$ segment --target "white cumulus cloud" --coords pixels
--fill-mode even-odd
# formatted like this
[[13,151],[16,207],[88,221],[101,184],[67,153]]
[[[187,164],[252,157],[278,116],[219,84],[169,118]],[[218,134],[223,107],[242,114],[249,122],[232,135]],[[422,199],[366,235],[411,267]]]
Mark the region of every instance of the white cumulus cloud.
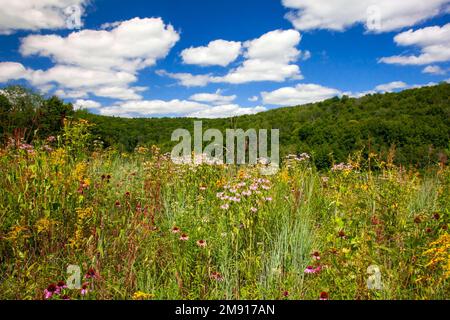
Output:
[[292,23],[296,29],[301,30],[326,29],[339,31],[343,31],[351,27],[356,24],[363,24],[368,29],[375,32],[386,32],[412,26],[443,13],[448,9],[449,0],[338,0],[282,0],[283,5],[291,10],[286,16]]
[[281,88],[271,92],[261,92],[264,104],[278,105],[287,106],[302,105],[310,103],[322,101],[333,97],[342,95],[342,92],[336,89],[326,87],[316,84],[299,84],[294,87],[287,87]]
[[191,96],[190,99],[191,100],[195,101],[200,102],[210,103],[216,105],[224,105],[230,103],[236,99],[237,97],[236,95],[226,96],[222,95],[222,94],[221,90],[218,90],[214,93],[198,93]]
[[27,30],[36,31],[42,29],[57,29],[78,28],[82,26],[81,18],[84,12],[84,9],[89,0],[0,0],[0,34],[10,34],[18,30]]
[[444,75],[448,72],[447,71],[443,69],[439,66],[435,65],[431,65],[426,67],[425,67],[422,72],[427,74],[440,75]]
[[416,30],[411,30],[398,34],[394,39],[397,45],[402,46],[411,46],[418,47],[421,51],[419,55],[399,55],[382,58],[378,61],[389,64],[410,65],[422,65],[450,61],[450,23],[449,23],[441,27],[437,26],[428,27]]
[[227,105],[215,106],[196,112],[192,113],[188,117],[199,118],[225,118],[244,115],[249,115],[267,111],[265,107],[260,106],[254,107],[249,107],[245,108],[235,104],[231,104]]
[[216,40],[209,43],[208,46],[202,47],[193,47],[183,50],[181,54],[184,63],[187,64],[205,66],[212,66],[216,65],[224,67],[228,66],[232,62],[236,60],[240,54],[242,45],[241,42],[230,41],[220,40]]
[[245,42],[243,46],[244,50],[244,60],[238,67],[231,70],[224,76],[210,75],[195,75],[187,73],[171,73],[160,70],[158,74],[167,76],[178,80],[181,85],[190,87],[193,86],[204,86],[210,83],[222,83],[239,84],[264,81],[282,82],[289,79],[303,79],[299,66],[294,63],[299,60],[301,53],[297,48],[301,40],[301,36],[299,32],[295,30],[275,30],[262,35],[260,38]]
[[299,32],[295,30],[276,30],[267,33],[257,39],[244,43],[246,49],[245,56],[246,60],[238,68],[231,70],[228,74],[221,78],[215,79],[215,81],[236,84],[258,81],[270,81],[281,82],[287,79],[301,79],[299,66],[293,63],[299,60],[300,52],[297,48],[301,40],[301,36]]
[[151,100],[131,101],[115,105],[110,107],[106,107],[99,109],[100,114],[109,116],[132,117],[157,117],[162,116],[181,117],[204,118],[221,118],[249,114],[253,114],[267,110],[263,107],[256,107],[246,108],[235,104],[219,105],[213,105],[185,100],[174,99],[169,101],[159,100]]
[[72,33],[65,37],[54,35],[32,35],[23,39],[20,50],[23,56],[37,55],[51,58],[55,63],[76,66],[91,69],[134,72],[143,68],[155,65],[157,60],[164,58],[179,39],[179,35],[171,25],[165,25],[161,18],[147,18],[143,19],[136,18],[120,23],[112,30],[84,30]]
[[97,102],[92,100],[88,100],[78,99],[73,104],[74,110],[89,109],[97,109],[101,107],[101,104]]
[[29,73],[29,72],[22,64],[13,62],[0,62],[0,83],[9,82],[7,81],[22,79],[27,77]]
[[405,82],[399,81],[396,81],[384,84],[383,84],[376,86],[375,90],[379,92],[391,92],[395,90],[404,89],[408,87],[408,86]]
[[112,24],[108,30],[85,30],[77,32],[73,32],[66,37],[55,35],[30,35],[22,40],[20,51],[23,56],[38,56],[50,58],[56,65],[46,70],[39,70],[29,71],[22,77],[39,87],[45,87],[51,84],[56,84],[59,91],[73,97],[84,97],[89,94],[109,98],[123,100],[132,100],[141,99],[142,88],[131,85],[138,80],[138,74],[142,69],[156,65],[157,60],[164,58],[179,39],[179,35],[171,25],[166,25],[161,18],[136,18],[129,20]]
[[170,78],[178,80],[180,84],[186,87],[201,87],[205,86],[211,82],[211,75],[195,75],[188,73],[171,73],[164,70],[159,70],[155,72],[161,76],[166,76]]

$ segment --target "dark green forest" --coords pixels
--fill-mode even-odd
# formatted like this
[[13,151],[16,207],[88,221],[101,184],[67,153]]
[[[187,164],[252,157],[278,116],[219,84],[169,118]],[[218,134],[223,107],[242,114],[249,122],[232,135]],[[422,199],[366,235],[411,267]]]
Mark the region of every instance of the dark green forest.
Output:
[[[376,153],[384,157],[395,151],[395,163],[422,167],[439,162],[446,162],[450,154],[450,84],[444,83],[436,86],[413,89],[397,93],[375,94],[356,99],[345,96],[341,98],[336,97],[323,102],[300,106],[281,108],[258,114],[224,119],[203,119],[204,129],[215,128],[224,131],[229,128],[280,129],[280,141],[282,155],[307,152],[311,154],[317,167],[326,168],[337,162],[344,162],[350,154],[360,151],[365,157],[370,153]],[[6,137],[17,134],[18,129],[30,141],[37,138],[42,138],[52,134],[57,135],[62,126],[62,120],[67,117],[82,118],[96,124],[92,129],[93,137],[104,142],[105,147],[113,146],[124,152],[131,152],[138,146],[158,145],[163,151],[170,151],[174,144],[170,140],[172,132],[177,128],[193,129],[193,119],[183,118],[172,118],[130,119],[100,116],[84,111],[73,111],[72,106],[56,97],[43,97],[19,86],[2,89],[0,96],[0,133],[6,142]]]

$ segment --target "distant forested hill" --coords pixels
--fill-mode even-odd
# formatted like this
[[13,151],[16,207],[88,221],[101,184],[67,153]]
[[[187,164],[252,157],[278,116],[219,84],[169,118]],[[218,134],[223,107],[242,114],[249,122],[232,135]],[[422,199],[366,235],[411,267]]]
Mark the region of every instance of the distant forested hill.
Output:
[[[393,93],[370,95],[357,99],[346,97],[331,99],[323,102],[301,106],[282,108],[254,115],[242,116],[229,119],[220,119],[204,120],[204,128],[215,128],[223,130],[230,128],[280,129],[281,135],[280,141],[282,154],[306,152],[311,153],[317,166],[321,168],[329,166],[334,161],[338,162],[345,161],[350,153],[362,150],[365,155],[371,152],[387,155],[391,148],[395,148],[395,159],[397,163],[423,166],[450,156],[450,84],[444,83],[437,86],[407,90],[400,93]],[[79,111],[78,116],[86,118],[96,124],[95,134],[103,139],[107,144],[118,146],[124,150],[131,151],[138,145],[158,145],[168,152],[174,144],[170,142],[172,131],[179,128],[193,129],[193,120],[184,118],[170,119],[128,119],[100,116]]]
[[[395,150],[395,162],[401,164],[423,166],[450,157],[450,84],[443,83],[436,86],[419,88],[396,93],[370,95],[357,99],[346,97],[331,99],[323,102],[301,106],[282,108],[258,114],[225,119],[214,119],[204,120],[204,129],[213,128],[224,130],[230,128],[280,129],[281,133],[280,141],[282,155],[306,152],[312,154],[316,165],[320,168],[328,167],[334,162],[344,162],[352,152],[362,151],[364,155],[373,152],[387,156],[389,150]],[[0,135],[4,139],[20,129],[26,133],[27,140],[45,137],[51,134],[57,134],[62,125],[64,117],[84,118],[94,123],[93,132],[95,137],[103,140],[106,146],[114,146],[123,151],[132,151],[139,145],[158,145],[165,151],[170,151],[174,144],[170,140],[172,132],[181,127],[192,131],[193,119],[182,118],[142,119],[129,119],[101,116],[82,111],[73,112],[71,106],[56,97],[45,98],[20,87],[13,87],[0,91]]]

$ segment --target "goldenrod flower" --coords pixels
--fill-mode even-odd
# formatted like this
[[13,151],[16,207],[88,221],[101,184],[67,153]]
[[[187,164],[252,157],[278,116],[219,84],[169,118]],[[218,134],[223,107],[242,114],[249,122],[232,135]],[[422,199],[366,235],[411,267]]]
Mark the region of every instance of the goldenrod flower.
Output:
[[154,298],[154,296],[155,295],[146,293],[139,291],[137,292],[135,292],[132,299],[135,300],[150,300]]

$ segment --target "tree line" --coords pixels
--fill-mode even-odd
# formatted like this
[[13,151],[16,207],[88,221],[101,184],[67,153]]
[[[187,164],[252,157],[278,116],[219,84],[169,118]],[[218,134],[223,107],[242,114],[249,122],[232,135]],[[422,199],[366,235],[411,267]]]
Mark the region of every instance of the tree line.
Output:
[[[203,119],[204,129],[214,128],[225,132],[226,129],[280,129],[280,143],[282,156],[289,154],[309,153],[318,168],[326,168],[337,162],[345,162],[349,154],[361,151],[363,156],[375,153],[385,157],[395,153],[394,163],[422,167],[441,161],[445,163],[450,155],[450,84],[443,83],[439,85],[408,90],[398,93],[372,94],[358,99],[345,96],[333,98],[322,102],[300,106],[281,108],[258,114],[222,119]],[[101,116],[84,111],[73,111],[72,105],[67,103],[56,97],[43,97],[27,89],[20,87],[10,87],[0,91],[0,133],[3,138],[20,129],[27,133],[27,139],[41,138],[52,134],[56,136],[63,126],[62,119],[69,117],[86,119],[96,125],[92,129],[93,138],[104,141],[105,147],[114,147],[123,152],[132,152],[136,147],[157,145],[164,151],[170,151],[176,143],[171,141],[171,135],[174,130],[181,128],[193,131],[193,119],[183,118],[141,118],[131,119]]]

